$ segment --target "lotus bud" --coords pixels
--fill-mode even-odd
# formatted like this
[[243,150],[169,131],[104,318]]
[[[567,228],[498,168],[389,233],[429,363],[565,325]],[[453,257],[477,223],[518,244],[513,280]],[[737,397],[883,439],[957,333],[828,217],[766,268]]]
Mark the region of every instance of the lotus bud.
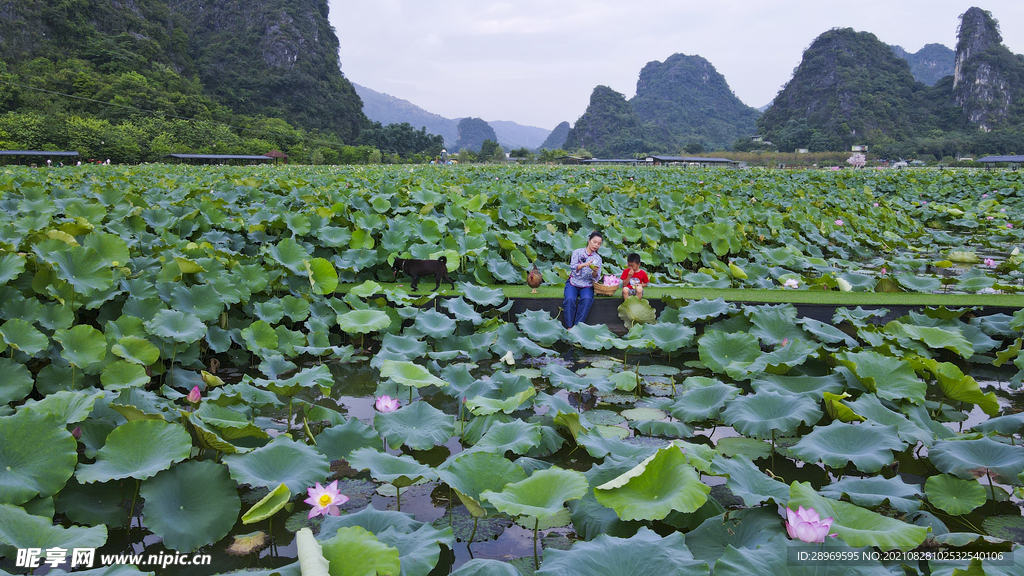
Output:
[[195,385],[186,397],[187,401],[192,404],[198,404],[202,397],[202,395],[198,385]]
[[82,430],[80,426],[76,426],[71,432],[72,436],[77,440],[80,440],[82,436]]
[[515,366],[515,360],[513,356],[511,351],[507,351],[505,355],[501,357],[501,361],[511,366]]

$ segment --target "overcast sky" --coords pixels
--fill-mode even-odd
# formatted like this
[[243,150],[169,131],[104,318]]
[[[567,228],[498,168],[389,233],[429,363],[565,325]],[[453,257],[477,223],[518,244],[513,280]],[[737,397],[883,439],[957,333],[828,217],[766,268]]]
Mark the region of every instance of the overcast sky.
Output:
[[703,56],[722,74],[738,98],[754,108],[768,104],[791,77],[805,50],[818,35],[836,26],[874,33],[882,42],[900,46],[912,53],[929,43],[940,43],[954,50],[960,15],[973,5],[989,11],[997,19],[1004,44],[1016,54],[1024,53],[1024,3],[1020,0],[957,1],[953,0],[681,0],[677,1],[543,0],[494,1],[480,0],[329,0],[331,21],[339,38],[342,71],[350,81],[409,101],[427,110],[449,118],[473,116],[489,121],[504,120],[551,129],[563,120],[574,123],[585,110],[594,86],[605,85],[632,98],[641,68],[650,61],[663,61],[674,53]]

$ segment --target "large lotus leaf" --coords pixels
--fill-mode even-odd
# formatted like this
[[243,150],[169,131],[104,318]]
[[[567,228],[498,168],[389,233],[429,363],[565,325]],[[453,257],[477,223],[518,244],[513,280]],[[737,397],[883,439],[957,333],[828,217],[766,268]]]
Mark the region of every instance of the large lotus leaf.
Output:
[[791,304],[786,304],[777,306],[767,305],[744,308],[754,326],[749,333],[767,345],[776,345],[786,340],[808,340],[808,334],[801,329],[796,320],[797,316],[797,308]]
[[193,314],[174,310],[159,310],[150,321],[145,323],[146,328],[150,334],[172,341],[190,343],[194,342],[206,335],[207,327],[199,317]]
[[215,428],[219,435],[227,440],[232,440],[245,437],[267,438],[268,436],[265,431],[254,424],[251,417],[233,408],[221,406],[211,402],[204,402],[199,408],[192,413],[191,418],[193,422],[198,421],[210,427]]
[[0,286],[4,285],[15,278],[24,271],[26,262],[24,257],[15,253],[5,253],[0,256]]
[[428,450],[437,445],[443,445],[450,439],[454,431],[454,416],[449,415],[423,401],[412,403],[393,412],[384,414],[379,413],[374,416],[374,426],[381,436],[386,439],[392,448],[396,449],[404,444],[414,450]]
[[719,382],[708,386],[703,386],[689,389],[676,399],[670,407],[670,411],[673,417],[686,422],[703,422],[717,419],[726,402],[737,396],[741,392],[738,388]]
[[181,552],[191,551],[219,540],[228,534],[238,518],[241,506],[236,484],[230,477],[226,467],[211,461],[198,461],[192,460],[177,465],[143,482],[139,493],[145,501],[144,512],[146,526],[155,534],[162,538],[165,547]]
[[733,378],[744,378],[766,371],[777,373],[785,373],[791,368],[803,364],[811,354],[817,353],[819,346],[801,339],[794,339],[768,353],[760,355],[755,361],[744,367],[727,368],[727,373]]
[[0,552],[10,560],[15,557],[17,549],[36,548],[43,550],[54,548],[62,548],[69,551],[75,548],[95,548],[105,545],[107,538],[107,527],[102,525],[88,528],[78,527],[65,528],[54,524],[51,518],[31,515],[21,507],[4,503],[0,505]]
[[129,362],[145,366],[149,366],[158,360],[160,355],[159,349],[146,339],[133,336],[126,336],[119,339],[117,343],[112,346],[111,352],[117,356]]
[[720,316],[734,312],[735,308],[724,300],[724,298],[719,298],[714,300],[703,299],[698,301],[690,302],[688,305],[678,308],[678,317],[688,322],[693,323],[711,320]]
[[111,287],[113,280],[112,270],[96,250],[88,247],[71,247],[63,251],[51,253],[44,259],[54,265],[57,277],[74,287],[77,293],[86,295],[106,290]]
[[891,321],[884,326],[883,330],[892,335],[898,340],[908,339],[924,343],[929,349],[947,349],[967,359],[974,354],[973,346],[964,336],[962,331],[936,327],[907,324],[897,321]]
[[939,471],[953,474],[964,479],[972,479],[991,473],[995,481],[1016,485],[1020,483],[1016,476],[1024,471],[1024,447],[1007,445],[985,437],[973,440],[939,441],[929,450],[929,458]]
[[278,487],[271,491],[242,515],[241,519],[243,524],[249,524],[261,521],[270,518],[286,505],[291,498],[291,493],[285,484],[281,483]]
[[75,475],[81,483],[104,482],[126,478],[147,479],[190,456],[192,445],[191,435],[180,425],[166,422],[162,420],[143,419],[126,422],[114,429],[107,437],[105,445],[97,452],[95,464],[80,464]]
[[49,338],[39,331],[30,323],[20,318],[12,318],[0,326],[0,339],[8,345],[15,349],[20,350],[30,355],[34,355],[50,347]]
[[919,441],[930,447],[936,439],[935,434],[924,427],[918,425],[903,414],[894,411],[883,405],[876,395],[870,394],[862,394],[856,401],[846,403],[854,412],[863,416],[871,422],[888,426],[894,426],[900,439],[906,442],[915,444]]
[[461,296],[456,298],[451,298],[444,301],[442,305],[459,321],[469,321],[475,326],[484,322],[483,316],[476,311],[470,303],[466,302]]
[[403,532],[394,527],[389,528],[377,534],[380,542],[398,548],[400,555],[401,575],[406,576],[427,576],[437,566],[441,553],[441,544],[445,545],[449,549],[453,549],[455,540],[451,528],[447,527],[440,531],[429,524],[424,524],[412,532]]
[[374,479],[391,484],[399,488],[409,486],[422,479],[432,480],[438,476],[431,467],[421,464],[409,456],[397,456],[366,448],[352,452],[349,457],[349,464],[356,470],[368,469]]
[[106,342],[101,332],[89,325],[81,324],[67,330],[56,330],[52,337],[62,345],[61,355],[72,365],[84,369],[103,361],[106,355]]
[[536,471],[527,479],[505,485],[501,492],[487,490],[481,491],[481,496],[501,512],[514,516],[524,516],[535,520],[540,524],[563,512],[565,501],[578,499],[587,493],[588,483],[583,474],[576,471],[553,467],[545,470]]
[[929,477],[925,484],[925,492],[930,503],[937,508],[953,516],[967,514],[981,506],[987,501],[987,493],[984,487],[975,479],[961,479],[951,475],[943,474]]
[[123,527],[128,524],[129,517],[127,509],[121,505],[131,495],[123,484],[131,484],[130,490],[134,490],[134,483],[113,482],[82,485],[72,478],[54,498],[55,511],[65,515],[75,523],[93,526],[106,525],[110,528]]
[[747,456],[740,454],[730,458],[715,458],[712,462],[712,471],[717,474],[723,474],[729,476],[726,485],[736,496],[741,498],[746,506],[755,506],[769,500],[773,500],[777,503],[782,503],[788,500],[789,494],[789,486],[770,477],[761,471]]
[[410,360],[414,358],[423,356],[426,352],[427,348],[427,344],[415,336],[411,335],[400,336],[392,334],[384,334],[381,345],[382,351],[386,351],[397,356],[401,356],[406,360]]
[[372,504],[358,512],[346,515],[325,517],[318,536],[321,540],[333,537],[338,529],[344,527],[359,526],[375,534],[379,534],[392,528],[401,533],[413,533],[425,524],[416,520],[412,514],[401,512],[375,509]]
[[994,392],[983,393],[974,377],[965,375],[956,365],[949,362],[939,362],[933,359],[923,358],[918,357],[911,360],[911,364],[916,368],[921,367],[926,369],[934,375],[944,395],[951,400],[976,404],[989,416],[995,416],[1001,410]]
[[330,539],[322,541],[323,556],[330,564],[330,576],[397,576],[401,573],[400,564],[400,553],[398,549],[383,543],[371,532],[360,526],[341,527]]
[[48,395],[41,400],[29,400],[22,407],[22,411],[29,411],[41,414],[52,414],[69,424],[81,422],[85,420],[93,410],[96,401],[104,397],[106,392],[92,388],[85,390],[75,391],[63,390]]
[[483,499],[480,495],[484,490],[499,491],[507,484],[527,479],[527,473],[520,467],[498,454],[481,451],[471,451],[454,456],[447,461],[437,471],[439,478],[454,490],[469,512],[476,517],[491,516],[497,512],[495,508]]
[[[893,574],[879,562],[874,560],[865,560],[856,562],[818,561],[805,561],[801,562],[792,560],[786,535],[778,534],[763,545],[753,548],[737,548],[729,545],[714,565],[714,575],[719,576],[745,576],[758,575],[789,576],[889,576]],[[826,554],[833,552],[837,554],[860,555],[860,551],[855,551],[849,546],[826,537],[826,542],[814,551]]]
[[335,291],[339,283],[339,279],[337,271],[329,260],[322,258],[314,258],[311,260],[303,262],[307,272],[310,285],[312,290],[318,294],[330,294]]
[[619,318],[623,320],[626,328],[629,329],[635,324],[653,324],[656,320],[656,312],[647,300],[636,298],[628,298],[618,306],[617,311]]
[[[686,543],[695,558],[711,563],[721,557],[729,547],[751,549],[765,545],[768,541],[785,532],[776,506],[771,506],[733,511],[707,518],[698,527],[686,534]],[[783,500],[788,500],[788,486],[782,485],[787,493]]]
[[569,339],[575,344],[590,350],[602,350],[610,348],[625,349],[632,346],[632,344],[617,337],[611,331],[606,324],[593,325],[581,323],[577,324],[567,331]]
[[[504,293],[499,289],[492,289],[468,283],[458,282],[457,289],[463,294],[465,298],[477,304],[485,306],[497,306],[501,304],[505,301]],[[520,281],[518,273],[515,273],[515,278],[511,281],[516,284]]]
[[862,477],[847,476],[843,479],[823,487],[819,492],[824,496],[838,500],[844,495],[848,497],[852,503],[861,506],[874,508],[886,502],[894,509],[904,513],[909,513],[917,510],[921,506],[920,493],[920,486],[915,484],[907,484],[898,476],[887,479],[880,476]]
[[484,559],[474,559],[465,563],[449,575],[452,576],[521,576],[521,573],[509,563],[496,560]]
[[516,410],[536,394],[536,389],[531,386],[526,389],[518,392],[506,398],[493,398],[482,396],[477,396],[471,399],[466,403],[466,407],[474,414],[478,416],[483,416],[493,414],[499,412],[510,414]]
[[208,284],[197,284],[188,287],[181,285],[176,286],[171,294],[170,303],[172,308],[179,311],[193,314],[205,322],[211,322],[217,319],[220,314],[224,309],[225,298],[218,293],[214,287]]
[[440,339],[449,336],[454,333],[456,326],[456,321],[444,314],[431,310],[425,310],[418,313],[413,326],[420,332],[434,339]]
[[722,414],[723,421],[744,435],[759,438],[769,438],[774,436],[788,436],[794,434],[801,423],[812,425],[816,424],[822,416],[818,403],[805,396],[784,395],[768,390],[764,390],[755,394],[740,396],[728,402]]
[[675,323],[660,322],[658,323],[648,324],[644,325],[641,334],[643,338],[653,341],[659,349],[670,354],[682,348],[690,345],[696,333],[694,329],[688,326]]
[[290,378],[274,380],[255,380],[256,384],[273,392],[287,396],[292,396],[305,388],[318,387],[323,394],[327,394],[334,382],[334,378],[328,366],[323,363],[309,368],[304,368]]
[[923,404],[926,387],[925,382],[918,378],[911,365],[903,360],[871,351],[845,352],[834,354],[835,359],[842,365],[850,369],[870,392],[874,392],[882,399],[897,401],[906,400],[915,404]]
[[330,463],[327,458],[313,447],[281,436],[265,446],[243,454],[229,454],[222,459],[228,467],[232,478],[240,484],[272,489],[283,483],[293,493],[303,493],[306,489],[330,475]]
[[382,378],[389,378],[402,385],[419,388],[433,385],[434,386],[442,387],[447,386],[446,382],[431,374],[426,368],[408,361],[400,361],[384,360],[380,370],[380,374]]
[[378,331],[388,327],[391,323],[391,318],[385,311],[370,309],[353,310],[337,316],[337,320],[339,328],[349,334],[355,334],[360,335]]
[[746,368],[761,356],[762,352],[757,338],[750,334],[742,332],[730,333],[716,330],[705,333],[698,343],[698,349],[701,362],[715,373],[739,372],[739,376],[745,372]]
[[25,365],[10,358],[0,358],[0,405],[5,405],[11,402],[21,401],[30,394],[35,384],[31,373]]
[[766,390],[774,391],[786,395],[805,395],[815,398],[820,398],[826,392],[836,394],[842,392],[845,386],[838,376],[834,374],[823,376],[759,374],[750,383],[755,392]]
[[566,336],[566,330],[560,322],[554,319],[546,312],[542,310],[528,311],[519,315],[517,321],[521,330],[531,339],[545,346],[549,346],[562,339]]
[[814,509],[821,518],[834,518],[831,530],[852,547],[874,546],[884,550],[900,549],[907,550],[918,547],[927,536],[928,528],[913,525],[869,511],[856,505],[829,499],[817,494],[809,483],[792,482],[790,489],[790,498],[788,508],[795,510],[800,506]]
[[797,320],[803,329],[815,337],[821,342],[829,344],[842,344],[848,347],[853,347],[857,345],[854,339],[834,326],[812,318],[807,317]]
[[350,453],[361,448],[373,448],[381,445],[380,437],[373,428],[363,423],[358,418],[350,418],[342,424],[329,427],[316,436],[317,448],[331,460],[346,459]]
[[710,487],[702,483],[699,476],[680,447],[671,446],[661,450],[624,474],[595,488],[595,496],[600,503],[615,510],[622,520],[661,520],[673,511],[687,513],[695,511],[706,502]]
[[1014,413],[992,418],[980,423],[974,425],[973,429],[986,433],[994,432],[1001,435],[1008,436],[1019,434],[1024,427],[1024,412]]
[[64,420],[51,415],[28,412],[18,412],[13,415],[0,417],[0,504],[23,504],[38,495],[47,497],[59,492],[74,472],[77,461],[77,443],[67,430]]
[[568,551],[552,549],[545,550],[545,559],[536,576],[575,576],[583,574],[598,576],[638,576],[671,575],[687,576],[707,575],[709,571],[708,563],[695,560],[687,547],[682,533],[675,532],[663,538],[645,526],[632,538],[618,538],[604,534],[588,542],[578,542]]
[[537,423],[526,423],[520,420],[515,420],[507,423],[500,422],[492,424],[484,435],[474,446],[474,450],[482,450],[502,455],[508,450],[518,455],[526,454],[529,450],[540,445],[542,438],[541,426]]
[[[929,293],[934,292],[941,287],[941,279],[933,277],[918,276],[908,273],[902,273],[894,276],[899,285],[911,291],[916,292]],[[880,290],[876,286],[876,291]]]
[[882,467],[892,463],[894,456],[892,451],[901,451],[907,446],[898,437],[895,427],[871,423],[849,424],[836,420],[827,426],[818,426],[788,450],[806,462],[815,462],[819,460],[834,468],[844,467],[849,461],[860,471],[871,473],[878,472]]
[[305,274],[304,261],[310,260],[310,255],[307,250],[292,238],[286,238],[277,244],[269,247],[267,251],[271,256],[287,269],[296,274]]

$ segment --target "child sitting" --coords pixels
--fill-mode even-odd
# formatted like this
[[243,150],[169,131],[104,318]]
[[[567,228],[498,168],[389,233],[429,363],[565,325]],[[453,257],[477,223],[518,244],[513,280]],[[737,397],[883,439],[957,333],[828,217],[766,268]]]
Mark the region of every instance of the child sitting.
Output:
[[630,253],[627,257],[627,267],[622,273],[621,278],[623,283],[622,296],[624,300],[630,296],[643,297],[644,288],[649,282],[649,278],[646,272],[640,269],[641,259],[637,253]]

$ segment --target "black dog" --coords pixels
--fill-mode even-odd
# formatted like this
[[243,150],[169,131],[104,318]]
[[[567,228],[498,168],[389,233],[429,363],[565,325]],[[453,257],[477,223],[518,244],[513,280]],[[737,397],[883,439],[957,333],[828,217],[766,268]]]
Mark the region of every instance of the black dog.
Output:
[[434,275],[437,283],[434,290],[438,290],[443,279],[448,281],[454,290],[454,283],[449,276],[446,264],[447,260],[444,255],[435,260],[407,259],[395,258],[393,266],[393,272],[396,278],[400,271],[412,277],[411,290],[416,291],[418,282],[420,276],[425,276]]

